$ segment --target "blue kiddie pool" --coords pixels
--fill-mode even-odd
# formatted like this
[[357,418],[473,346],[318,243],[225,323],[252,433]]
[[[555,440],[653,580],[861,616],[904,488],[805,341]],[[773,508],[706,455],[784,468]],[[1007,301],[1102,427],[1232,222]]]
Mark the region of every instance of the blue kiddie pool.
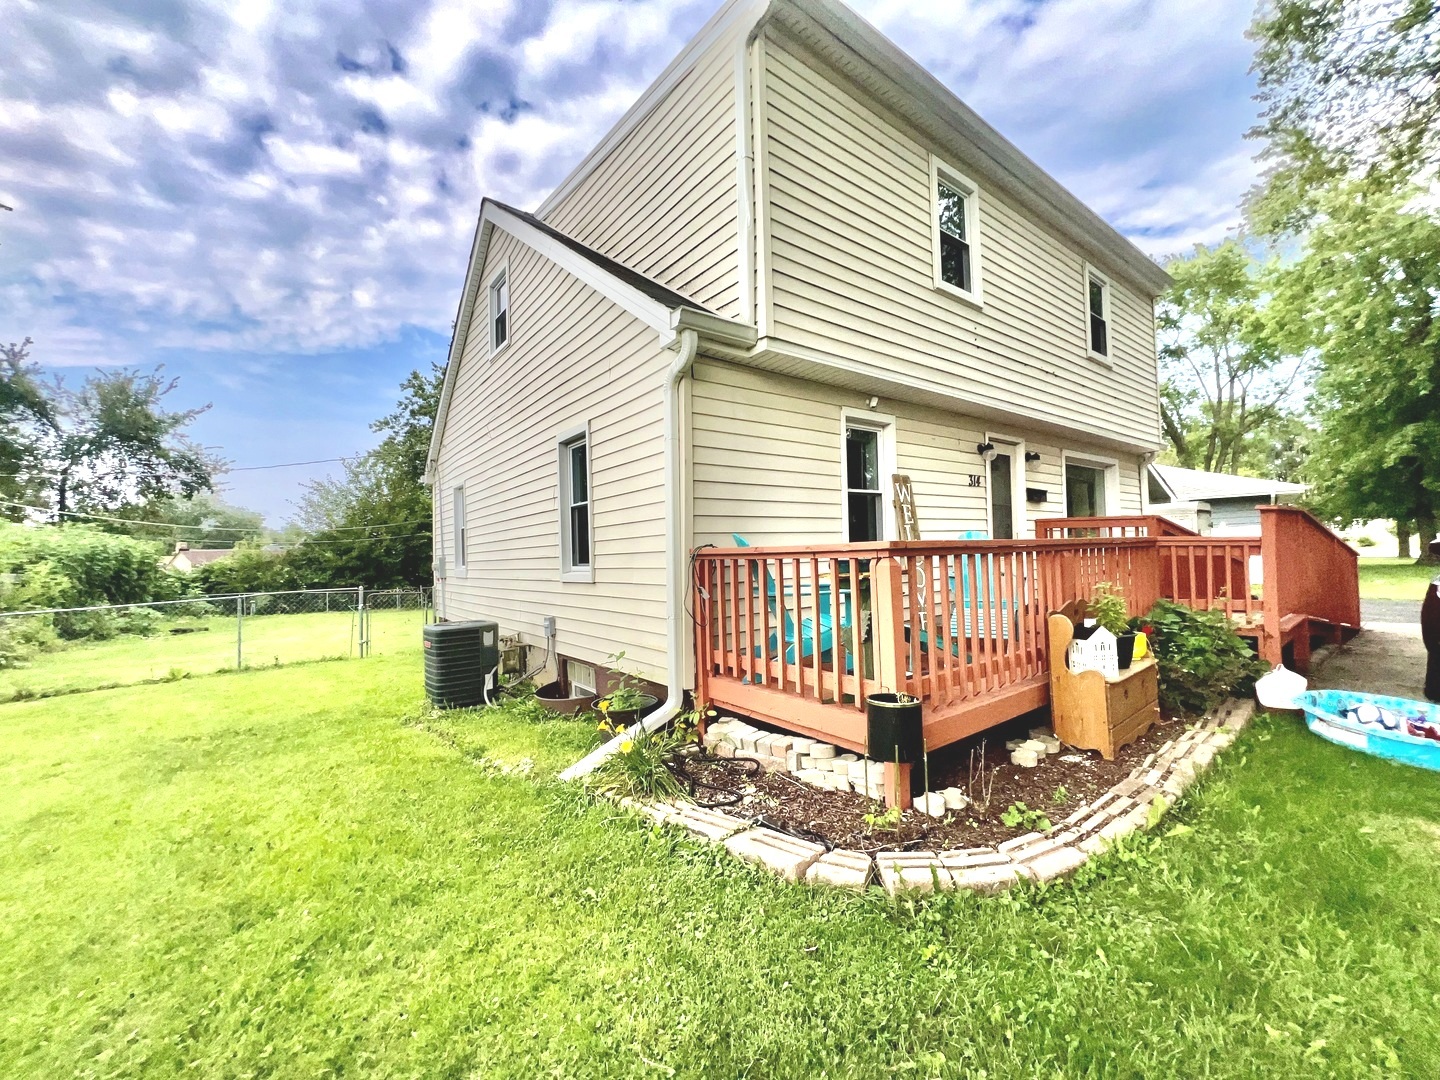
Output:
[[1304,692],[1294,703],[1302,709],[1311,732],[1336,744],[1400,763],[1440,771],[1440,706],[1407,699],[1336,690]]

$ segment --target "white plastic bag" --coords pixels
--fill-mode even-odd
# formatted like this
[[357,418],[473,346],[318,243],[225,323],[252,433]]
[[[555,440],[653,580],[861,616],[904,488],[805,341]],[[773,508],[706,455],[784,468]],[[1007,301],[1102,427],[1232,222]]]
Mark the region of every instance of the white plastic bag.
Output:
[[1308,680],[1303,676],[1280,665],[1256,682],[1256,696],[1261,706],[1267,709],[1296,710],[1300,707],[1297,702],[1298,697],[1308,690]]

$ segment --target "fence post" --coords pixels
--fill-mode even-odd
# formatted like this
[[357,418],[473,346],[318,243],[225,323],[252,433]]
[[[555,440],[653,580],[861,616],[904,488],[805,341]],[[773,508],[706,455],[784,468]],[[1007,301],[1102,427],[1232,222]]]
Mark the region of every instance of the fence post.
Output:
[[237,635],[237,670],[243,669],[243,608],[244,600],[243,596],[237,596],[236,601]]
[[368,638],[367,617],[364,585],[357,588],[357,599],[359,642],[359,657],[363,659],[368,655]]

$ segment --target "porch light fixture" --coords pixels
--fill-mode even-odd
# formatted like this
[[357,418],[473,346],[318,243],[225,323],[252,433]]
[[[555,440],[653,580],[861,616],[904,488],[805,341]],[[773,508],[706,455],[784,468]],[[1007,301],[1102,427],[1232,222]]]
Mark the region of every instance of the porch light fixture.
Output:
[[997,450],[995,445],[991,442],[985,442],[977,445],[977,452],[986,463],[992,462],[997,457]]
[[878,406],[879,402],[878,396],[871,396],[868,401],[868,405],[871,410],[875,410]]
[[1028,463],[1038,463],[1041,459],[1041,455],[1039,452],[1031,451],[1027,451],[1025,455],[1025,461]]

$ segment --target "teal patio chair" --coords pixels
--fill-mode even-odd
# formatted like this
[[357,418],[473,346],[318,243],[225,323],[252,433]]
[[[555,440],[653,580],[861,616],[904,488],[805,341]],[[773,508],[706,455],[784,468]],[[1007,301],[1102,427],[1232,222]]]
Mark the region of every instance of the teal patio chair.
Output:
[[[767,605],[774,619],[782,624],[779,628],[785,643],[785,663],[794,664],[799,658],[808,658],[813,655],[816,631],[816,620],[802,611],[798,631],[793,614],[795,605],[788,596],[782,620],[777,595],[777,584],[764,559],[750,560],[751,580],[755,581],[763,567]],[[827,582],[817,582],[816,586],[821,610],[819,620],[819,645],[822,662],[833,659],[834,629],[830,607],[832,586]],[[778,656],[780,651],[779,635],[773,630],[768,642],[771,655]],[[842,612],[841,629],[845,633],[851,629],[852,621],[848,612]],[[751,546],[745,538],[737,534],[731,534],[736,547],[747,548]],[[853,655],[846,653],[846,673],[853,673]],[[757,646],[754,655],[762,655],[761,649]],[[758,596],[758,584],[751,587]],[[805,608],[811,606],[798,601]]]

